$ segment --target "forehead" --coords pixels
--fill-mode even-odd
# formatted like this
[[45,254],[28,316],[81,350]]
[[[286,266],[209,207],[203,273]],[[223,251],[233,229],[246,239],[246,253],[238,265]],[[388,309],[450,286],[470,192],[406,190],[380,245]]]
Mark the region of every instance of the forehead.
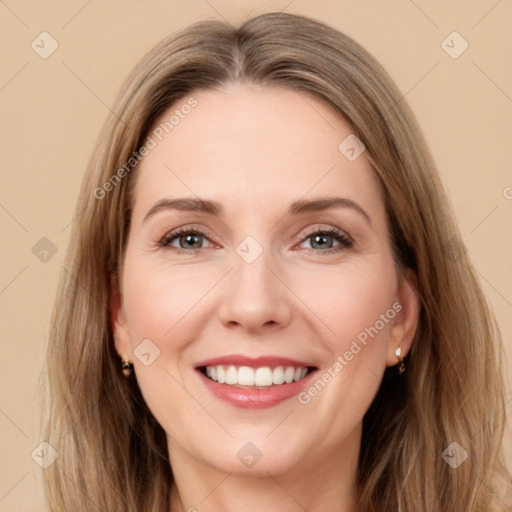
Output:
[[[324,195],[343,195],[364,204],[378,208],[379,190],[376,178],[364,153],[352,162],[339,149],[340,144],[354,132],[327,104],[309,94],[282,87],[257,87],[243,84],[231,84],[220,90],[196,91],[166,110],[155,123],[149,134],[156,146],[144,157],[137,171],[134,214],[141,208],[149,208],[152,202],[162,197],[203,197],[214,198],[238,213],[241,209],[282,208],[302,197]],[[195,105],[191,109],[184,105]]]

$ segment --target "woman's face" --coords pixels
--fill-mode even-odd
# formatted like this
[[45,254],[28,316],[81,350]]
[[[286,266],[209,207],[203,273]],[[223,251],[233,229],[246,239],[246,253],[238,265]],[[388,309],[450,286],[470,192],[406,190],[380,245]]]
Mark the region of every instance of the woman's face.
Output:
[[[150,135],[155,143],[137,170],[131,223],[119,293],[112,298],[112,317],[117,351],[133,360],[136,378],[147,404],[167,434],[171,461],[187,460],[226,472],[278,473],[300,470],[303,464],[324,464],[328,460],[355,462],[359,449],[362,419],[378,389],[386,366],[396,364],[395,347],[402,346],[402,356],[408,352],[417,320],[417,296],[406,278],[399,278],[395,268],[382,195],[371,167],[350,129],[328,106],[311,96],[285,88],[262,88],[233,84],[220,91],[200,91],[174,105],[157,122]],[[176,115],[166,132],[160,125]]]

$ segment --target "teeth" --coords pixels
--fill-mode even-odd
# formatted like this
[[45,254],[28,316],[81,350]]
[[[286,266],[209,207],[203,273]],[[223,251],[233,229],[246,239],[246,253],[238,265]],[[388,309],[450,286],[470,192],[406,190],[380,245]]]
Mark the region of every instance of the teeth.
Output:
[[263,367],[257,369],[255,373],[255,380],[254,384],[257,386],[272,386],[272,379],[273,371],[268,367]]
[[238,372],[235,366],[230,366],[227,368],[226,375],[226,379],[225,383],[229,385],[236,384],[238,383]]
[[273,376],[272,378],[273,384],[279,385],[284,383],[284,371],[282,366],[277,366],[273,371]]
[[253,386],[255,383],[255,373],[253,369],[253,368],[248,367],[244,366],[238,369],[238,374],[237,383],[241,385],[246,385]]
[[306,376],[307,372],[307,367],[300,367],[296,368],[291,366],[284,367],[278,366],[274,368],[266,367],[253,368],[246,366],[237,367],[233,365],[226,366],[224,365],[206,366],[206,376],[212,380],[224,384],[263,387],[268,387],[274,385],[280,385],[284,383],[289,383],[300,380]]
[[284,380],[286,383],[290,383],[293,382],[294,378],[295,371],[293,367],[287,367],[285,371],[284,372]]

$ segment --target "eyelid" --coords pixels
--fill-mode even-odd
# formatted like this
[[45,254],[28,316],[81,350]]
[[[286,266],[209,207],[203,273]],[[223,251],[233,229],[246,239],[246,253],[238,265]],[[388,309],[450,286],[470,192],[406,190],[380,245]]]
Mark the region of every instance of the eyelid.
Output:
[[331,225],[326,227],[325,225],[320,224],[316,224],[301,231],[302,235],[302,239],[314,233],[321,232],[327,232],[331,231],[341,234],[345,236],[353,242],[352,238],[346,230],[336,227]]

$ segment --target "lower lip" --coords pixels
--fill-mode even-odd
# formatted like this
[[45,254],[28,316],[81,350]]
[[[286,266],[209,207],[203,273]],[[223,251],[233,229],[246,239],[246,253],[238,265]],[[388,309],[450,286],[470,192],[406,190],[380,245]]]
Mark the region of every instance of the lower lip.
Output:
[[229,385],[219,383],[208,378],[199,370],[197,370],[206,387],[218,398],[236,407],[243,408],[260,409],[273,407],[290,398],[300,393],[308,383],[315,371],[310,372],[301,380],[287,384],[274,385],[264,389],[253,389],[239,388]]

